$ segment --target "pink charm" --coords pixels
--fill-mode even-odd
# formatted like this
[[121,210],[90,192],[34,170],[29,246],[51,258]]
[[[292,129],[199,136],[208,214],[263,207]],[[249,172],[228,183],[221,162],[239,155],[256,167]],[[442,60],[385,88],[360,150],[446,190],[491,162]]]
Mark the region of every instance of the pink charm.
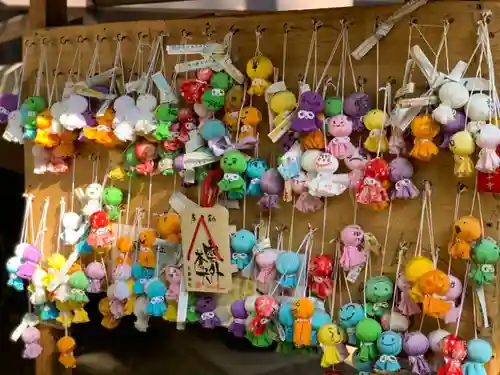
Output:
[[256,281],[261,284],[261,290],[267,291],[268,282],[274,277],[275,273],[275,263],[278,256],[277,251],[270,249],[256,253],[255,260],[259,268],[259,273],[257,274]]
[[398,156],[402,156],[407,154],[406,142],[405,142],[403,134],[404,134],[402,130],[396,126],[392,128],[391,133],[388,144],[389,146],[389,153]]
[[25,346],[22,356],[26,359],[35,359],[40,355],[42,351],[42,347],[39,343],[40,338],[40,334],[39,330],[35,327],[29,327],[24,330],[21,336],[22,341],[24,342]]
[[255,336],[259,336],[263,334],[268,323],[275,315],[279,309],[279,305],[275,298],[271,296],[267,295],[259,296],[255,301],[255,316],[250,323],[249,329]]
[[88,264],[85,271],[89,281],[89,285],[87,291],[90,293],[99,293],[103,291],[103,287],[102,282],[105,275],[105,269],[102,263],[94,261]]
[[328,143],[326,151],[338,159],[342,160],[350,156],[354,153],[355,149],[350,140],[350,135],[352,132],[352,122],[347,116],[343,115],[338,115],[331,117],[328,121],[328,131],[334,138]]
[[301,193],[297,200],[296,199],[295,207],[298,211],[304,213],[315,212],[319,210],[323,207],[323,202],[321,198],[312,196],[309,192]]
[[411,288],[411,284],[405,279],[404,273],[400,273],[396,281],[398,287],[400,291],[400,300],[397,307],[402,314],[406,316],[411,316],[417,314],[421,312],[421,310],[417,303],[414,302],[410,297],[409,292]]
[[344,246],[342,255],[340,259],[341,267],[345,270],[350,270],[355,267],[364,265],[366,263],[367,257],[363,247],[364,239],[364,230],[358,225],[348,225],[341,232],[340,238]]
[[357,189],[364,177],[364,168],[368,161],[368,159],[361,154],[358,148],[354,148],[352,154],[344,159],[344,163],[351,172],[349,172],[349,184],[351,189]]
[[168,283],[168,290],[166,294],[166,300],[177,300],[179,296],[180,290],[180,284],[182,275],[181,274],[181,270],[176,266],[171,265],[166,268],[166,279]]
[[110,228],[110,223],[108,215],[105,211],[96,211],[91,215],[89,219],[91,230],[89,234],[87,239],[87,243],[94,248],[111,246],[114,238],[112,232]]
[[356,195],[356,201],[361,204],[376,204],[383,203],[388,201],[388,194],[386,190],[382,185],[380,181],[370,177],[365,177],[362,182],[358,188]]
[[115,299],[111,299],[110,302],[110,310],[111,314],[115,320],[121,319],[124,315],[124,304],[120,301]]
[[27,280],[31,280],[34,272],[38,266],[41,258],[41,250],[33,245],[27,244],[21,244],[18,246],[22,246],[22,252],[21,257],[22,263],[16,272],[16,276]]

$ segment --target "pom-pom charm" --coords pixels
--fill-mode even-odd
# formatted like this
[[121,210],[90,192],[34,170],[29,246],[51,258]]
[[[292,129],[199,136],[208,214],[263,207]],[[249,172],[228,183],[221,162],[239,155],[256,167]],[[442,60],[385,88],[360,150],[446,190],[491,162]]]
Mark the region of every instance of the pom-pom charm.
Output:
[[350,136],[352,132],[352,122],[347,116],[339,114],[335,116],[328,119],[328,132],[334,137],[327,146],[326,151],[338,159],[342,160],[352,155],[355,149],[350,140]]
[[264,295],[257,298],[255,301],[254,310],[255,308],[255,317],[252,319],[248,328],[255,336],[259,336],[264,334],[266,327],[269,322],[277,313],[279,309],[279,304],[273,297],[268,295]]
[[356,327],[359,322],[365,318],[364,309],[362,305],[357,303],[349,303],[342,306],[339,310],[339,322],[340,326],[344,329],[347,335],[347,340],[349,345],[356,346],[357,344]]
[[382,333],[382,328],[376,320],[368,318],[365,318],[359,322],[356,326],[356,336],[360,343],[359,350],[359,359],[362,361],[368,361],[377,359],[378,353],[377,347],[375,343],[378,339]]
[[279,284],[282,288],[287,289],[295,289],[297,285],[297,273],[300,267],[300,261],[299,257],[296,253],[292,252],[284,252],[280,253],[276,261],[276,269],[281,275],[279,278]]
[[493,356],[493,350],[490,344],[486,341],[482,339],[473,339],[467,342],[467,361],[463,365],[463,371],[464,375],[486,375],[485,365]]
[[429,365],[425,358],[425,353],[429,350],[430,344],[428,339],[425,335],[420,332],[409,332],[404,335],[403,344],[403,350],[408,356],[411,367],[412,373],[420,375],[426,375],[432,373]]
[[403,343],[402,338],[400,334],[393,331],[384,331],[377,340],[377,348],[380,354],[380,356],[377,360],[375,364],[375,370],[383,372],[392,372],[399,371],[401,367],[397,358],[397,354],[398,356],[402,350]]
[[369,302],[366,307],[368,315],[372,317],[380,317],[391,308],[390,307],[388,302],[391,298],[393,293],[393,284],[392,280],[385,276],[376,276],[368,279],[365,286],[365,292],[366,298]]
[[24,330],[21,336],[21,338],[25,345],[22,356],[27,359],[35,359],[40,355],[42,351],[42,347],[39,343],[40,337],[40,332],[37,328],[33,326],[34,327],[29,327]]
[[320,94],[310,91],[305,91],[300,97],[296,114],[291,118],[291,130],[300,133],[309,133],[315,130],[322,129],[323,125],[322,121],[316,116],[323,111],[324,101]]
[[95,249],[99,249],[108,248],[112,243],[114,238],[111,229],[110,221],[108,216],[105,211],[96,211],[90,216],[89,221],[91,229],[87,239],[87,243]]
[[311,342],[312,330],[311,319],[313,315],[314,311],[314,304],[310,299],[306,298],[300,298],[293,303],[292,308],[292,312],[295,318],[294,326],[293,331],[294,332],[293,339],[294,344],[298,347],[309,346]]
[[333,263],[331,258],[326,255],[319,255],[311,258],[309,265],[309,276],[308,285],[312,293],[316,296],[324,300],[332,295],[333,289],[332,280],[331,278],[333,270]]
[[474,173],[474,165],[472,161],[471,156],[474,152],[475,148],[474,140],[471,134],[467,131],[463,130],[456,133],[452,136],[449,142],[449,149],[453,152],[455,164],[454,165],[454,173],[456,177],[461,178],[466,178],[471,177]]
[[71,336],[65,336],[57,341],[56,345],[58,350],[60,354],[58,359],[61,364],[66,368],[76,368],[76,359],[73,353],[76,347],[76,342]]
[[349,271],[357,267],[362,267],[366,263],[367,255],[363,248],[364,240],[364,231],[359,225],[353,224],[345,227],[340,234],[340,239],[343,245],[343,251],[340,260],[340,265],[345,271]]
[[248,314],[245,308],[245,304],[243,300],[237,300],[232,303],[230,308],[233,319],[231,323],[228,328],[228,331],[232,333],[236,337],[244,337],[246,328],[246,321]]
[[481,172],[490,173],[495,171],[500,165],[500,157],[496,154],[496,149],[500,143],[500,130],[497,126],[487,123],[488,124],[481,125],[478,132],[476,133],[475,138],[476,143],[481,149],[476,165],[476,169]]
[[471,215],[458,218],[453,225],[453,238],[448,247],[449,254],[456,259],[460,259],[469,260],[471,256],[472,242],[473,242],[479,239],[482,233],[481,224],[479,220]]
[[249,60],[246,67],[246,72],[248,76],[251,80],[251,84],[247,94],[252,95],[260,96],[264,95],[266,88],[270,85],[269,78],[273,73],[274,68],[272,63],[270,59],[262,55],[258,55]]
[[500,249],[496,241],[491,238],[484,238],[474,244],[472,251],[472,257],[473,263],[468,277],[473,280],[474,280],[477,285],[491,284],[495,279],[496,264],[500,259]]
[[441,341],[441,352],[445,357],[445,363],[444,367],[439,368],[437,372],[440,375],[463,375],[462,366],[462,361],[466,358],[467,354],[467,344],[465,341],[454,335],[449,335]]
[[235,265],[240,271],[245,268],[250,264],[252,251],[256,243],[256,239],[255,235],[251,232],[245,229],[241,229],[232,236],[230,241],[232,252],[232,258],[231,263]]
[[20,254],[19,255],[22,261],[18,268],[16,272],[16,276],[23,279],[30,281],[41,259],[41,250],[33,245],[27,244],[21,244],[16,247],[16,254]]
[[198,298],[196,302],[196,310],[200,315],[200,323],[203,328],[213,329],[214,328],[221,325],[221,320],[216,314],[216,300],[211,295],[205,295]]
[[363,117],[363,122],[365,126],[370,132],[367,138],[363,144],[366,150],[373,153],[383,153],[387,152],[389,147],[388,142],[387,135],[386,137],[385,127],[387,124],[388,117],[386,113],[378,109],[374,109],[367,112]]
[[413,199],[419,196],[420,192],[411,179],[413,175],[413,167],[408,159],[401,157],[397,157],[389,163],[389,171],[390,169],[389,177],[390,181],[394,183],[394,187],[391,193],[391,199]]

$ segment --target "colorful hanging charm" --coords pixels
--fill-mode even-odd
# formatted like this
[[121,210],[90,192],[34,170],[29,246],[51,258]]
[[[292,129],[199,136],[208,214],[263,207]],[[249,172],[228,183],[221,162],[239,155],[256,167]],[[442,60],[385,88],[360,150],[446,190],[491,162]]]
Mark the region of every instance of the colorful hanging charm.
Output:
[[323,351],[323,355],[321,361],[321,367],[326,368],[331,367],[344,361],[337,347],[342,344],[345,340],[345,334],[343,330],[335,324],[327,324],[319,329],[318,334],[318,341],[321,346]]
[[293,336],[293,341],[296,347],[300,347],[305,346],[309,346],[311,342],[312,330],[311,319],[314,313],[314,305],[309,298],[300,298],[293,303],[292,308],[292,312],[294,316],[295,320],[293,328],[294,335]]
[[419,115],[411,122],[411,129],[412,133],[415,138],[413,147],[409,154],[412,157],[424,161],[429,161],[440,152],[435,143],[434,145],[433,138],[440,132],[439,124],[433,119],[431,115]]
[[465,130],[462,130],[453,135],[449,143],[449,149],[454,153],[454,175],[458,178],[467,178],[474,175],[474,164],[471,157],[475,150],[474,138],[472,137],[471,133]]
[[471,255],[472,243],[480,238],[482,232],[480,220],[470,215],[461,217],[454,222],[453,227],[453,238],[448,248],[449,254],[456,259],[460,259],[469,260]]
[[377,340],[377,348],[380,354],[380,356],[377,360],[375,364],[375,371],[388,372],[394,372],[399,371],[401,367],[397,358],[402,350],[403,346],[402,347],[403,342],[402,338],[400,334],[393,331],[384,331]]
[[312,258],[309,263],[309,276],[308,285],[312,293],[316,296],[324,300],[332,295],[333,289],[332,275],[333,269],[333,264],[332,260],[329,256],[325,255],[320,255]]
[[430,346],[428,338],[421,332],[409,332],[404,335],[403,346],[403,350],[408,356],[410,362],[412,374],[413,373],[420,375],[426,375],[431,373],[430,367],[425,358],[425,355],[429,349]]
[[382,328],[379,323],[375,320],[370,318],[363,318],[356,326],[356,336],[359,341],[359,359],[362,361],[371,361],[376,360],[378,356],[378,352],[376,342],[382,333]]

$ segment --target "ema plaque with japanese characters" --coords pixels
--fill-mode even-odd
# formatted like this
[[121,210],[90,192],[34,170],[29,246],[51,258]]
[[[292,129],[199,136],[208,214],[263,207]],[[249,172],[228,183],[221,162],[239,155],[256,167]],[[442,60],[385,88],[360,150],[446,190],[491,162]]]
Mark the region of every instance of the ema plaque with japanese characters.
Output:
[[226,293],[230,291],[232,286],[232,275],[229,236],[229,213],[225,207],[219,206],[211,208],[188,208],[182,212],[181,218],[182,240],[184,268],[184,274],[187,290],[193,292]]

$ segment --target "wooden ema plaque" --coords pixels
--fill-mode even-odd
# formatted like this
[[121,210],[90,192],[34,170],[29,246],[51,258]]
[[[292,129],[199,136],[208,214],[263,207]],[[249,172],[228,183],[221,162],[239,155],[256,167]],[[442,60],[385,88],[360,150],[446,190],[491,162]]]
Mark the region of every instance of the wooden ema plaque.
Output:
[[209,208],[188,208],[182,212],[181,219],[182,238],[184,273],[186,288],[189,292],[228,293],[232,287],[232,275],[229,236],[229,214],[227,208],[220,206]]

